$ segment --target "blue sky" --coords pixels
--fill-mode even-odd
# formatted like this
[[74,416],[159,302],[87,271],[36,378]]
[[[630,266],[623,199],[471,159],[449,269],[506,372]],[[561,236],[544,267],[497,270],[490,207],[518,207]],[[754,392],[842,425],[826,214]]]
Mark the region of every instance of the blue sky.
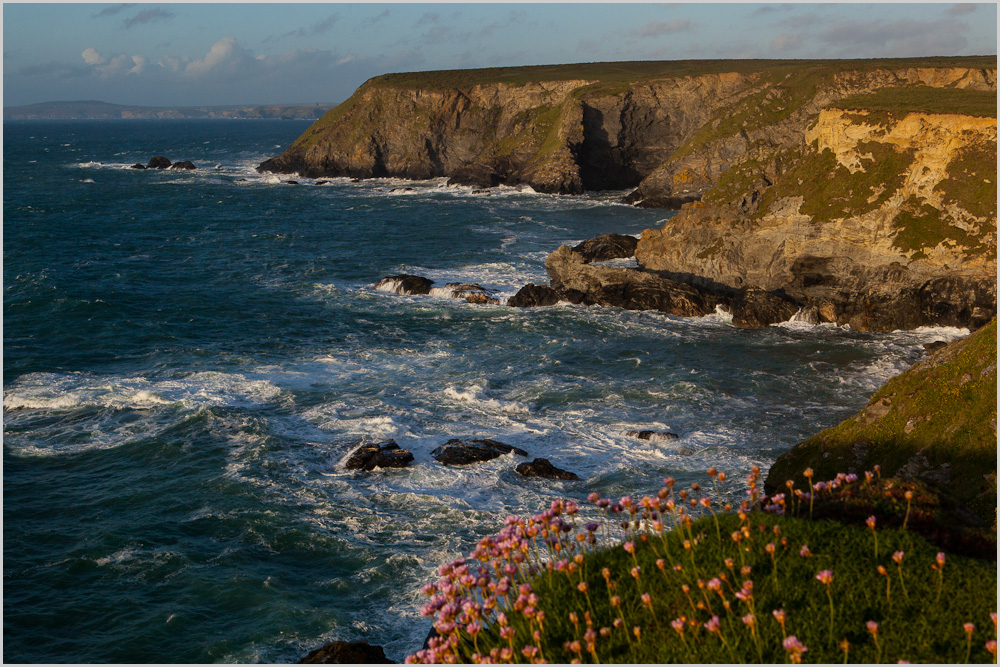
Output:
[[123,104],[158,105],[199,105],[340,102],[369,77],[388,72],[620,60],[732,58],[846,58],[997,54],[997,4],[721,4],[523,3],[379,4],[369,3],[81,4],[7,3],[3,4],[4,106],[46,101],[94,99]]

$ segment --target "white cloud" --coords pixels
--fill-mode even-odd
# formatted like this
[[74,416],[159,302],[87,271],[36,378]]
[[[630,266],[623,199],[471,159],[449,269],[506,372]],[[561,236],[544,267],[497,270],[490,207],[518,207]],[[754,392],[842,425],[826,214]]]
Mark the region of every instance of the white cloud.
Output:
[[630,34],[645,38],[646,37],[655,37],[673,33],[688,31],[694,27],[694,22],[687,20],[676,19],[668,21],[649,21],[643,24],[640,28],[631,30]]
[[95,66],[103,63],[104,59],[96,49],[89,47],[82,52],[83,61],[88,65]]

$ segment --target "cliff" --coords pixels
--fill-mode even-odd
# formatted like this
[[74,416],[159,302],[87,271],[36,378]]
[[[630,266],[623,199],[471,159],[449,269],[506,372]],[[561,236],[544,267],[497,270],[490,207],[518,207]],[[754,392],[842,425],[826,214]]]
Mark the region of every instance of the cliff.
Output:
[[771,493],[783,490],[785,479],[792,479],[801,488],[806,482],[801,473],[811,466],[818,480],[830,478],[838,472],[861,473],[879,464],[882,476],[918,480],[938,488],[948,499],[975,513],[983,523],[995,521],[996,503],[997,419],[997,331],[995,319],[973,334],[944,346],[882,387],[859,414],[800,443],[777,459],[769,473],[764,487]]
[[[635,253],[643,275],[627,275],[624,297],[603,275],[586,278],[604,292],[589,301],[638,307],[669,302],[652,294],[656,284],[687,283],[703,291],[702,305],[746,303],[746,289],[754,288],[752,302],[768,301],[775,316],[802,308],[802,316],[873,331],[932,325],[981,326],[996,314],[996,57],[850,61],[703,61],[598,64],[385,75],[366,82],[349,100],[326,114],[280,155],[261,164],[258,170],[314,176],[449,178],[451,182],[481,186],[526,184],[543,193],[579,193],[590,190],[633,189],[625,201],[644,207],[681,208],[660,230],[646,230]],[[554,287],[571,287],[582,269],[573,257],[549,264]],[[744,322],[753,327],[769,322],[752,314]],[[698,310],[692,300],[680,310]]]

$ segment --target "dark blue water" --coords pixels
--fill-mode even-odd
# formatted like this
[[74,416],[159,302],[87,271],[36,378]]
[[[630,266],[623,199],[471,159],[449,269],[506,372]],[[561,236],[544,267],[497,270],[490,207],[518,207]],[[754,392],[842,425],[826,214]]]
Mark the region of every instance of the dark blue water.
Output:
[[[10,662],[292,662],[325,641],[367,639],[398,660],[420,647],[428,625],[419,615],[420,591],[438,563],[467,551],[510,513],[537,513],[553,496],[649,492],[667,473],[685,480],[713,464],[737,476],[859,408],[878,385],[913,361],[921,343],[958,334],[943,330],[880,335],[793,323],[754,331],[735,330],[724,315],[685,320],[656,313],[567,306],[531,310],[472,305],[445,297],[402,297],[372,289],[378,278],[407,271],[443,282],[478,281],[507,298],[526,282],[545,283],[544,257],[557,246],[608,232],[637,234],[672,214],[617,205],[621,192],[562,198],[509,189],[484,194],[431,182],[376,181],[289,185],[252,169],[295,139],[308,124],[291,121],[4,122],[4,660]],[[428,454],[450,437],[497,438],[580,474],[582,482],[539,482],[514,474],[514,454],[472,468],[444,468]],[[392,437],[417,457],[411,468],[362,474],[344,471],[342,461],[359,443]],[[154,155],[195,162],[196,172],[130,170]],[[639,442],[624,435],[634,429],[672,430],[683,437],[672,443]]]

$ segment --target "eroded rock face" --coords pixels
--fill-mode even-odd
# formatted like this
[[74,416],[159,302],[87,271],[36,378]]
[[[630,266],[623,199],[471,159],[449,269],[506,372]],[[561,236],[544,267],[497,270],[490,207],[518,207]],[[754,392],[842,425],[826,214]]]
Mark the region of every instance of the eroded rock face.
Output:
[[633,257],[639,240],[632,236],[609,233],[585,241],[572,248],[575,252],[580,253],[586,263],[616,259]]
[[349,470],[357,470],[370,471],[376,467],[385,468],[401,468],[405,467],[414,460],[414,456],[409,450],[403,449],[392,439],[381,443],[361,446],[352,453],[345,464],[345,468]]
[[303,659],[299,660],[297,664],[393,664],[385,655],[381,646],[373,646],[364,641],[353,642],[335,641],[309,652]]
[[404,274],[394,276],[390,276],[382,279],[374,286],[376,290],[388,292],[401,295],[425,295],[430,293],[434,281],[428,279],[424,277]]
[[591,305],[615,306],[631,310],[656,310],[678,316],[700,316],[713,312],[716,304],[720,302],[718,297],[701,291],[692,286],[674,281],[652,272],[638,270],[595,266],[586,263],[582,255],[566,246],[561,246],[546,259],[546,269],[552,281],[551,286],[557,290],[573,290],[585,294],[584,303]]
[[551,479],[572,480],[579,480],[579,476],[574,473],[555,467],[546,458],[537,458],[529,462],[522,463],[515,466],[515,471],[519,474],[526,477],[539,477]]
[[505,454],[513,452],[519,456],[528,457],[527,451],[490,439],[473,439],[469,440],[451,439],[441,446],[433,450],[431,454],[436,460],[445,465],[464,465],[491,460]]

